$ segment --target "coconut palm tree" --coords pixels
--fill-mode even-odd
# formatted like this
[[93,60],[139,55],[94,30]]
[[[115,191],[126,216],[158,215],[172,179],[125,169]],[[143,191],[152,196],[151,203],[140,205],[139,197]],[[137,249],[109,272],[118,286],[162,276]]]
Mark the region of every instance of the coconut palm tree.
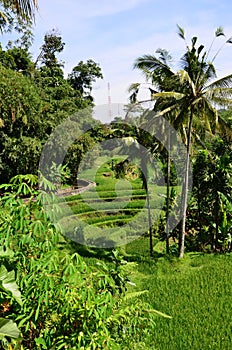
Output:
[[[132,120],[135,122],[133,126],[128,128],[125,123],[116,123],[112,123],[112,128],[113,134],[120,132],[122,144],[118,151],[118,152],[122,154],[126,154],[131,161],[135,160],[139,162],[139,164],[141,171],[141,177],[143,189],[145,189],[147,205],[148,231],[149,231],[149,240],[150,256],[154,255],[153,254],[153,245],[152,222],[151,207],[150,203],[149,182],[148,184],[149,175],[148,164],[152,164],[154,150],[157,145],[155,144],[152,135],[142,129],[141,130],[137,124],[136,126],[136,120]],[[131,105],[128,109],[128,115],[134,111]],[[135,115],[138,111],[137,106],[135,106]],[[152,153],[147,149],[152,146]],[[139,119],[142,117],[140,115]]]
[[[178,26],[178,34],[186,43],[186,51],[180,61],[182,69],[174,73],[169,67],[155,58],[153,64],[151,56],[147,55],[137,59],[136,65],[139,69],[143,63],[143,71],[152,77],[154,82],[163,88],[161,91],[152,91],[152,98],[156,101],[155,106],[161,115],[171,115],[173,126],[177,129],[182,129],[186,135],[186,154],[184,174],[184,183],[182,191],[182,210],[183,216],[179,238],[179,257],[182,258],[184,254],[185,231],[189,177],[190,154],[192,143],[193,127],[195,119],[201,120],[203,128],[213,131],[217,128],[218,115],[216,107],[221,106],[231,105],[232,91],[232,74],[216,80],[216,71],[213,62],[220,51],[219,49],[211,62],[207,60],[211,50],[204,51],[204,45],[196,46],[198,38],[193,36],[190,47],[186,41],[184,31],[181,27]],[[224,36],[222,28],[218,28],[215,33],[215,37]],[[231,43],[231,38],[224,42]]]
[[[159,49],[155,52],[158,54],[158,57],[151,55],[145,55],[136,59],[133,67],[142,71],[145,77],[146,81],[151,83],[150,86],[148,85],[151,95],[151,99],[153,99],[152,96],[157,93],[166,91],[168,86],[173,79],[175,75],[174,71],[172,70],[170,66],[172,59],[168,51],[163,49]],[[171,166],[170,147],[170,137],[171,139],[170,130],[164,130],[163,140],[166,136],[167,140],[167,175],[166,198],[166,226],[165,230],[166,236],[166,249],[167,255],[169,252],[169,231],[168,220],[170,209],[170,170]],[[166,100],[164,107],[163,98],[159,98],[161,99],[156,99],[155,104],[153,108],[153,113],[147,114],[148,120],[144,121],[143,126],[147,129],[151,130],[151,132],[154,132],[153,127],[153,118],[149,118],[151,114],[154,118],[154,111],[158,115],[165,109],[166,113],[165,114],[168,120],[172,122],[172,112],[168,113],[167,109],[168,107]],[[143,84],[132,84],[128,91],[132,93],[130,97],[131,102],[136,102],[139,91],[143,86]],[[160,151],[164,150],[163,149],[163,145],[160,144]],[[156,148],[156,152],[158,151]]]

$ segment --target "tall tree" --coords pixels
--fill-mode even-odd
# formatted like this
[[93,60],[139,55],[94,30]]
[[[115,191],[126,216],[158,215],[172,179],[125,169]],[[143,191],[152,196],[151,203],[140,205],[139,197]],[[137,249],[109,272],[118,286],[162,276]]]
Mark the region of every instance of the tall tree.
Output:
[[70,74],[69,73],[68,80],[69,82],[74,89],[80,92],[82,96],[91,100],[93,100],[92,95],[91,97],[92,85],[96,80],[98,78],[103,78],[102,72],[100,67],[98,63],[94,62],[91,58],[85,63],[82,61],[79,62],[77,66],[75,66]]
[[[158,57],[151,55],[145,55],[137,59],[134,64],[134,68],[141,70],[145,77],[147,81],[152,84],[149,87],[151,95],[151,100],[153,94],[159,92],[167,91],[167,87],[175,73],[172,70],[170,65],[171,65],[172,58],[167,50],[159,49],[155,52],[158,54]],[[166,203],[166,225],[165,229],[166,237],[166,252],[169,253],[169,231],[168,220],[170,208],[170,173],[171,169],[170,146],[171,139],[170,130],[164,130],[167,135],[163,135],[163,137],[167,137],[167,142],[168,148],[166,153],[167,155],[167,173],[166,180],[167,178]],[[128,91],[132,91],[131,100],[135,102],[137,99],[137,95],[141,86],[140,84],[133,84]],[[163,98],[156,100],[153,110],[158,113],[163,110]],[[151,121],[149,113],[146,123],[150,130],[154,132],[153,127],[153,117]],[[172,113],[166,113],[167,118],[172,121],[173,118]],[[163,145],[160,145],[160,150],[163,150]]]
[[59,33],[54,29],[53,29],[44,35],[44,42],[41,48],[40,54],[39,55],[36,60],[35,65],[36,66],[39,61],[48,68],[53,69],[51,68],[61,67],[62,63],[58,61],[57,57],[56,56],[57,54],[63,51],[65,44],[62,40],[60,33]]
[[[184,183],[182,193],[182,208],[183,216],[179,238],[179,257],[182,258],[184,254],[185,231],[189,178],[190,152],[192,144],[193,124],[195,119],[202,119],[202,127],[211,130],[216,129],[218,116],[215,106],[223,106],[231,104],[232,90],[232,74],[217,80],[216,71],[213,63],[219,52],[219,50],[210,62],[208,59],[211,49],[204,51],[204,45],[196,46],[197,41],[197,37],[192,37],[190,47],[186,41],[184,30],[178,26],[178,34],[186,43],[186,51],[180,61],[182,69],[171,75],[168,79],[164,79],[163,92],[152,91],[152,97],[158,102],[164,116],[171,112],[174,117],[173,122],[174,127],[182,126],[186,131],[186,156],[184,174]],[[220,26],[215,33],[215,37],[224,36],[223,30]],[[155,60],[154,70],[159,74],[159,69],[160,65],[157,65]],[[225,43],[232,43],[231,37]],[[146,59],[148,57],[142,57],[140,60]]]

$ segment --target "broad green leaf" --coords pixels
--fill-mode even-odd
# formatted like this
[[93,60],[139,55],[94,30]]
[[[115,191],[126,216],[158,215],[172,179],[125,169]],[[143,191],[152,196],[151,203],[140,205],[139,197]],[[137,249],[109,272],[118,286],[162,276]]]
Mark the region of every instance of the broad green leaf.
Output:
[[42,337],[35,339],[36,345],[42,345],[43,350],[44,349],[48,349],[47,348],[45,341]]
[[21,294],[17,285],[15,281],[15,272],[13,271],[8,272],[5,266],[3,264],[0,268],[0,287],[2,287],[5,291],[10,292],[16,301],[21,305],[22,305],[22,303]]
[[14,256],[14,252],[10,249],[9,248],[5,249],[3,248],[5,247],[0,247],[0,257],[3,258],[3,257],[6,258],[6,257],[8,258],[12,258]]
[[6,319],[2,318],[0,318],[0,336],[6,337],[5,336],[12,338],[18,338],[20,333],[16,324],[11,320]]

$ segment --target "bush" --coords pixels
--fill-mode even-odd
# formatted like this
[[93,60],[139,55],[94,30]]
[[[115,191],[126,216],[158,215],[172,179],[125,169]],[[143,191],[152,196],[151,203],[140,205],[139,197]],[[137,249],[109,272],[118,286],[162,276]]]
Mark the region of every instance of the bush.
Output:
[[[22,301],[21,305],[14,298],[10,299],[5,318],[16,322],[21,334],[21,340],[12,341],[11,345],[16,349],[105,349],[121,349],[124,345],[134,341],[133,336],[142,337],[142,330],[150,321],[151,328],[154,324],[154,317],[148,306],[131,302],[139,293],[131,295],[132,299],[128,302],[130,295],[126,293],[125,285],[127,280],[126,273],[123,267],[124,262],[117,252],[113,252],[111,265],[109,266],[102,262],[94,266],[87,266],[79,254],[70,252],[70,246],[62,237],[63,245],[60,244],[61,237],[57,229],[49,222],[42,205],[42,198],[48,196],[44,193],[39,193],[35,188],[36,177],[31,175],[15,177],[9,185],[0,185],[5,192],[2,198],[0,221],[0,241],[3,251],[11,249],[13,253],[6,259],[3,255],[2,262],[15,271],[22,296]],[[49,186],[47,181],[44,181],[44,188]],[[8,344],[2,344],[3,348],[8,349]]]

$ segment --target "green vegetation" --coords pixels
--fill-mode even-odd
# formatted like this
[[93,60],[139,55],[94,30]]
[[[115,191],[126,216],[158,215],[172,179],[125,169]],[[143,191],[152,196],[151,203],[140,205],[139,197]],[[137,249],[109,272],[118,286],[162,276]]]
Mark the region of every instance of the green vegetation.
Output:
[[[128,239],[143,234],[148,231],[149,227],[147,219],[148,211],[146,194],[139,171],[139,167],[134,164],[132,165],[134,177],[131,180],[131,172],[128,171],[125,179],[117,179],[117,174],[111,168],[111,163],[104,157],[99,157],[97,162],[102,165],[95,171],[96,165],[93,163],[92,172],[88,169],[87,173],[88,177],[96,181],[97,186],[88,190],[81,194],[65,198],[72,212],[67,216],[67,210],[63,208],[62,202],[59,203],[63,211],[63,216],[60,222],[64,228],[63,232],[68,231],[68,237],[75,229],[75,216],[86,224],[92,226],[104,228],[122,227],[124,233]],[[150,190],[150,213],[154,223],[159,221],[159,217],[163,215],[162,207],[165,201],[163,196],[165,192],[165,187],[153,185],[152,183],[149,188]],[[90,240],[91,234],[88,226],[83,230],[83,234]],[[116,165],[120,163],[121,158],[113,158]],[[133,219],[139,220],[140,217],[140,221],[133,228]],[[85,171],[79,176],[86,177]],[[115,242],[117,246],[117,239]]]
[[[65,45],[60,34],[54,30],[45,34],[43,43],[37,58],[33,63],[29,49],[31,44],[30,37],[23,30],[24,37],[13,43],[8,43],[8,48],[4,50],[0,44],[0,96],[1,100],[0,117],[0,182],[8,182],[12,176],[19,174],[37,174],[42,150],[44,145],[55,128],[70,117],[81,110],[86,108],[85,112],[75,124],[76,130],[82,130],[89,127],[93,127],[99,123],[92,118],[91,109],[93,105],[93,99],[91,95],[92,83],[98,78],[102,78],[100,66],[92,61],[86,64],[82,62],[75,69],[75,81],[79,88],[78,90],[71,80],[64,78],[63,63],[59,61],[58,56],[63,50]],[[77,159],[77,165],[83,155],[94,142],[92,138],[86,134],[81,141],[72,144],[66,155],[66,174],[68,173],[69,182],[75,183],[77,169],[75,168],[73,160]],[[50,151],[51,160],[47,160],[51,169],[56,163],[57,154]]]
[[[175,73],[170,67],[170,55],[166,50],[158,49],[157,56],[147,55],[136,59],[135,66],[143,72],[150,83],[152,110],[145,110],[136,104],[127,106],[126,119],[116,118],[114,123],[103,125],[92,118],[92,108],[94,104],[92,94],[93,83],[102,76],[101,67],[93,60],[79,61],[65,79],[62,64],[58,58],[65,45],[60,34],[54,30],[46,33],[37,59],[33,62],[29,51],[32,37],[31,23],[38,1],[1,1],[0,26],[1,31],[12,30],[16,25],[21,37],[4,48],[0,47],[0,321],[0,348],[6,350],[79,350],[129,350],[230,349],[232,342],[231,334],[232,206],[232,148],[231,144],[232,108],[232,74],[217,81],[214,61],[220,51],[208,62],[214,40],[207,52],[194,36],[189,46],[186,41],[184,30],[178,26],[178,34],[186,43],[185,52],[181,60],[182,69]],[[75,193],[82,180],[94,181],[96,185],[78,194],[63,197],[59,195],[59,188]],[[131,100],[135,102],[141,84],[131,86]],[[186,148],[183,155],[174,134],[178,134]],[[220,26],[214,36],[226,36]],[[189,170],[192,164],[192,189],[187,189],[191,179]],[[54,133],[63,122],[68,128]],[[46,157],[45,167],[39,167],[39,163]],[[131,116],[135,107],[136,117]],[[231,38],[225,42],[231,44]]]
[[[192,144],[194,138],[205,140],[206,134],[217,134],[218,122],[218,112],[214,105],[224,108],[231,106],[232,90],[231,86],[232,78],[232,74],[216,80],[216,69],[213,63],[220,51],[220,49],[209,62],[214,38],[208,51],[203,44],[199,45],[197,36],[192,37],[190,45],[186,41],[184,29],[177,25],[179,37],[184,40],[185,46],[185,52],[180,61],[181,70],[174,72],[170,65],[172,58],[166,50],[159,49],[155,52],[160,56],[148,55],[137,58],[133,67],[140,69],[142,72],[151,83],[151,99],[155,100],[154,107],[153,119],[162,115],[168,120],[175,129],[179,131],[186,146],[186,152],[184,164],[184,185],[182,191],[182,198],[183,216],[179,233],[179,256],[181,259],[184,255],[186,228],[188,192],[189,191],[190,175],[189,167]],[[167,157],[168,169],[167,177],[170,178],[170,170],[171,130],[169,126],[165,128],[165,132],[168,136],[168,140],[169,148]],[[131,101],[136,102],[140,84],[138,83],[132,85],[130,89],[133,92],[131,96]],[[225,36],[222,26],[215,31],[215,38]],[[149,127],[152,128],[151,118],[153,117],[149,114]],[[231,39],[225,40],[225,44],[231,44]],[[167,192],[169,197],[169,180]]]
[[[1,347],[8,349],[12,346],[16,349],[44,349],[79,349],[96,348],[119,349],[131,342],[128,337],[132,336],[140,338],[142,334],[132,325],[136,323],[142,327],[147,318],[151,318],[151,328],[155,325],[154,320],[155,310],[151,310],[149,304],[135,303],[131,301],[142,293],[126,293],[127,268],[123,268],[124,262],[118,251],[110,251],[105,255],[109,263],[99,260],[97,264],[88,265],[74,249],[71,243],[64,239],[49,221],[42,209],[41,195],[32,187],[36,180],[35,176],[21,176],[13,179],[12,184],[2,186],[5,190],[1,205],[0,228],[2,253],[0,257],[2,266],[0,275],[2,283],[0,294],[2,324],[2,328],[7,321],[11,328],[8,333],[1,333]],[[19,330],[22,337],[11,341]],[[14,280],[14,273],[22,295],[21,297]],[[28,198],[27,203],[21,196],[22,191]],[[4,266],[14,271],[10,274]],[[18,323],[18,331],[12,320]]]
[[[1,263],[1,278],[3,289],[0,295],[1,301],[1,314],[11,327],[8,334],[2,335],[2,347],[6,349],[18,349],[18,344],[23,349],[63,348],[92,349],[96,347],[110,349],[169,349],[171,343],[173,349],[188,349],[190,345],[192,349],[211,349],[229,348],[231,342],[230,325],[231,286],[230,282],[232,263],[230,254],[220,255],[189,253],[180,261],[176,256],[177,251],[174,243],[170,245],[171,254],[168,258],[165,253],[165,244],[156,239],[153,259],[149,255],[148,238],[142,237],[121,248],[122,256],[118,250],[93,249],[72,243],[63,238],[49,222],[41,209],[40,195],[30,186],[37,180],[33,177],[16,177],[11,185],[5,186],[6,191],[2,199],[1,216],[1,245],[3,249],[0,255]],[[12,269],[11,287],[6,290],[7,277]],[[22,192],[29,196],[27,202],[20,196]],[[13,280],[15,275],[21,293]],[[23,339],[17,339],[19,332],[23,335]]]
[[232,261],[230,255],[209,255],[193,253],[188,253],[182,262],[174,257],[168,259],[162,255],[161,250],[165,251],[165,245],[161,246],[157,243],[157,259],[151,261],[148,257],[149,252],[148,247],[148,243],[142,239],[131,243],[126,250],[129,255],[136,251],[136,255],[138,262],[131,276],[132,280],[136,283],[138,289],[146,288],[149,292],[140,297],[145,302],[149,301],[153,307],[172,316],[171,320],[159,318],[156,322],[156,329],[154,333],[148,334],[144,340],[144,349],[148,349],[165,350],[170,348],[174,350],[181,349],[205,350],[210,349],[229,349],[231,345],[231,334],[230,330],[231,326],[231,275]]

